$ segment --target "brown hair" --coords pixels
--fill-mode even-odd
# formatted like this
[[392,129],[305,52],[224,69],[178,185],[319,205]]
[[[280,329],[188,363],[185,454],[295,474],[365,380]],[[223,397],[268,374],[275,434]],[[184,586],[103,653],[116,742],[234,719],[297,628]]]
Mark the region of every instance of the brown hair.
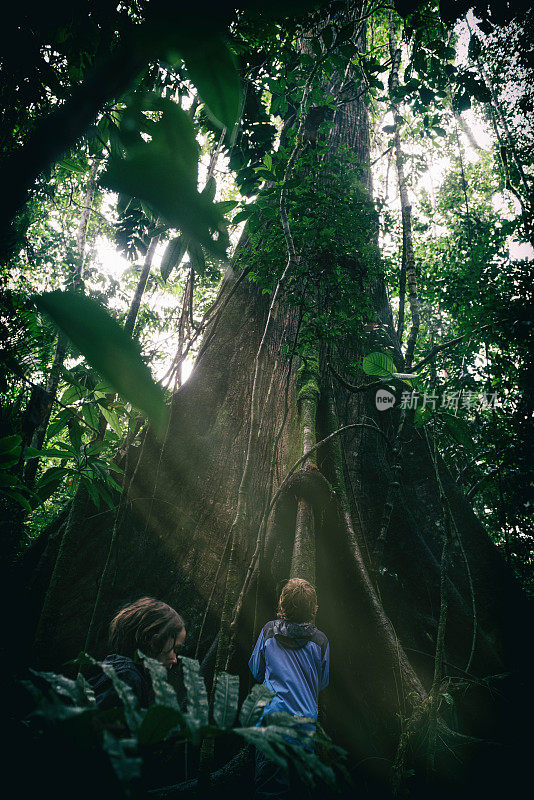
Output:
[[184,620],[175,610],[165,603],[150,597],[142,597],[137,600],[126,605],[115,615],[110,624],[109,631],[109,642],[112,652],[126,656],[133,657],[137,649],[152,657],[159,655],[169,638],[175,639],[185,627]]
[[294,578],[287,581],[281,592],[278,604],[278,617],[286,619],[293,622],[308,622],[314,619],[317,609],[317,597],[315,588],[305,579]]

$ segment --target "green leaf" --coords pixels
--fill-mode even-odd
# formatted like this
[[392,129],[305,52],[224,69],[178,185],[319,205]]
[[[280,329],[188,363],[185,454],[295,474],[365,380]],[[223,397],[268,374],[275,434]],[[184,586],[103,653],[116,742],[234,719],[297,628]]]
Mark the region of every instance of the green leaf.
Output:
[[207,199],[211,202],[213,202],[215,197],[216,191],[216,180],[214,176],[210,176],[205,185],[201,193]]
[[131,687],[119,678],[113,666],[108,663],[98,661],[86,652],[80,652],[76,658],[67,663],[72,664],[97,666],[101,668],[105,675],[110,678],[112,685],[120,700],[123,706],[125,720],[132,733],[135,733],[142,721],[143,715],[139,709],[138,700]]
[[201,247],[191,242],[188,246],[188,251],[191,265],[196,272],[201,275],[205,274],[206,268],[206,263],[203,251]]
[[19,488],[24,488],[24,485],[17,476],[11,473],[7,472],[0,472],[0,487]]
[[49,441],[55,437],[58,433],[66,427],[69,421],[72,417],[72,413],[67,410],[63,410],[56,415],[53,420],[48,426],[46,435],[47,437],[47,441]]
[[245,727],[255,725],[261,716],[264,708],[275,694],[262,684],[255,684],[252,689],[243,702],[239,716],[240,724]]
[[68,426],[69,439],[74,450],[77,454],[79,452],[81,444],[81,438],[82,434],[80,424],[74,419],[72,419]]
[[211,232],[220,233],[223,223],[222,215],[217,206],[198,193],[185,174],[181,166],[177,164],[174,152],[150,142],[144,143],[131,152],[130,157],[119,161],[110,160],[108,168],[102,180],[106,186],[114,191],[121,190],[150,203],[171,227],[179,228],[190,237],[200,242],[220,257],[224,257],[227,245],[225,237],[213,240]]
[[85,175],[86,171],[86,166],[78,162],[75,158],[71,157],[65,157],[59,161],[57,165],[61,167],[66,171],[80,176]]
[[167,680],[167,670],[160,662],[143,654],[141,651],[136,651],[143,662],[150,675],[155,699],[155,704],[165,706],[180,711],[180,708],[175,690]]
[[103,450],[107,448],[109,442],[103,441],[94,442],[86,446],[86,453],[89,455],[99,454]]
[[298,738],[302,739],[306,741],[314,736],[313,731],[308,728],[303,727],[304,724],[311,724],[315,725],[316,720],[312,718],[293,715],[288,712],[282,711],[270,713],[267,718],[268,725],[275,725],[288,727],[294,730]]
[[199,731],[204,727],[208,725],[209,719],[209,709],[208,698],[204,681],[200,674],[200,666],[197,660],[188,658],[184,656],[180,656],[180,660],[182,664],[184,681],[185,687],[187,691],[187,711],[186,716],[187,724],[191,732],[193,742],[199,739]]
[[83,674],[79,671],[75,682],[78,686],[79,690],[87,705],[91,707],[96,707],[96,698],[94,690],[85,678]]
[[102,414],[108,423],[111,427],[117,434],[120,438],[123,435],[119,419],[117,415],[112,409],[108,409],[103,406],[100,406],[100,410]]
[[184,58],[190,79],[197,89],[201,98],[207,107],[209,113],[217,124],[231,132],[240,115],[241,105],[241,82],[235,57],[222,37],[217,35],[203,36],[201,47],[198,42],[192,43],[191,47],[181,44],[180,50]]
[[124,469],[123,469],[117,465],[112,461],[107,461],[106,464],[107,469],[116,472],[120,474],[125,474],[125,473]]
[[142,719],[142,715],[139,709],[137,697],[130,686],[119,678],[115,670],[112,665],[101,661],[100,665],[103,671],[111,680],[113,687],[119,698],[123,706],[125,719],[130,731],[135,732],[141,723]]
[[243,727],[239,728],[234,728],[233,732],[243,737],[247,742],[251,744],[259,750],[270,760],[282,768],[287,769],[288,765],[287,758],[287,750],[283,738],[279,736],[268,727]]
[[388,377],[397,370],[392,359],[389,355],[377,351],[369,354],[363,358],[362,367],[366,375],[381,377]]
[[164,281],[167,281],[173,269],[179,265],[186,251],[188,243],[187,238],[182,235],[180,235],[170,240],[168,243],[162,258],[160,268],[161,275]]
[[348,23],[339,30],[336,37],[336,45],[338,46],[344,42],[352,40],[355,32],[355,23]]
[[16,451],[13,453],[0,455],[0,469],[9,469],[14,466],[16,466],[19,460],[21,452],[21,448],[19,448],[18,454]]
[[331,47],[333,40],[333,31],[331,26],[326,26],[321,33],[321,37],[325,46],[327,50]]
[[126,754],[124,743],[117,738],[108,730],[103,730],[103,747],[108,755],[114,770],[120,782],[127,785],[141,776],[141,771],[142,759],[136,756]]
[[414,427],[417,428],[421,427],[428,422],[434,413],[430,406],[426,406],[424,409],[416,408],[414,415]]
[[69,470],[62,467],[52,467],[44,472],[39,481],[37,488],[37,492],[41,497],[41,491],[51,483],[54,482],[57,487]]
[[24,451],[24,457],[25,461],[40,457],[45,454],[45,451],[34,448],[30,446],[27,446]]
[[183,716],[180,710],[161,705],[152,705],[148,709],[142,722],[137,732],[137,737],[140,745],[151,745],[163,741],[171,731],[181,724]]
[[44,485],[40,485],[36,488],[35,495],[36,497],[31,499],[32,506],[34,506],[34,499],[36,500],[35,507],[40,503],[44,503],[57,491],[63,480],[63,476],[58,477],[56,476],[54,480],[50,480]]
[[467,110],[471,107],[471,98],[468,91],[464,89],[460,89],[456,94],[454,98],[454,107],[460,112]]
[[474,443],[470,433],[469,427],[465,420],[461,418],[445,412],[441,412],[441,416],[444,421],[446,427],[449,432],[457,442],[469,450],[473,450],[474,446]]
[[98,430],[99,417],[98,412],[96,405],[89,403],[85,403],[82,407],[81,411],[84,418],[87,424],[92,428]]
[[84,481],[84,485],[91,499],[97,510],[100,508],[100,496],[98,491],[96,487],[89,481]]
[[80,399],[83,395],[83,391],[78,386],[74,385],[69,385],[60,398],[60,402],[66,405],[76,400]]
[[430,89],[422,85],[419,89],[419,93],[421,101],[424,105],[428,105],[434,101],[435,97],[435,93]]
[[2,495],[9,497],[13,499],[22,506],[30,513],[33,510],[27,498],[17,491],[13,489],[5,488],[7,489],[2,489]]
[[153,744],[163,740],[177,726],[183,727],[184,718],[179,705],[175,690],[167,680],[167,670],[160,662],[137,651],[138,655],[143,662],[150,675],[156,703],[149,708],[137,733],[138,739],[141,744]]
[[76,706],[85,705],[86,701],[86,697],[80,686],[77,682],[62,675],[51,672],[44,672],[36,671],[30,668],[31,673],[46,681],[59,696],[67,698],[73,701]]
[[232,223],[237,224],[244,220],[248,219],[254,210],[251,203],[249,206],[239,211],[233,218]]
[[35,301],[39,309],[48,314],[71,340],[94,368],[108,381],[124,400],[131,403],[145,413],[159,431],[163,431],[165,422],[166,412],[163,391],[152,379],[149,369],[143,362],[137,345],[98,302],[78,293],[69,293],[55,291],[37,297]]
[[68,705],[61,699],[54,695],[47,696],[38,690],[31,688],[34,685],[29,682],[24,682],[26,687],[32,694],[38,706],[33,713],[44,718],[49,722],[72,722],[80,721],[81,718],[87,722],[89,717],[92,713],[92,709],[86,707],[82,708],[76,706]]
[[0,454],[7,454],[15,451],[16,450],[20,450],[20,446],[23,438],[19,435],[10,435],[0,439]]
[[223,729],[230,728],[233,724],[237,713],[239,696],[239,677],[225,672],[220,672],[216,677],[214,697],[213,717],[215,722],[218,727]]
[[109,382],[105,381],[100,381],[94,388],[94,394],[100,393],[101,396],[110,395],[114,395],[114,388]]
[[[298,731],[298,724],[293,723],[286,725],[270,724],[254,727],[234,728],[233,732],[241,736],[247,741],[255,746],[269,758],[281,767],[286,768],[289,759],[305,783],[313,787],[317,778],[330,786],[335,786],[335,775],[332,767],[324,764],[316,754],[301,744],[309,745],[310,732]],[[276,714],[277,720],[284,723],[289,715]],[[340,760],[346,754],[341,750],[335,754]]]
[[115,505],[109,493],[105,487],[101,484],[91,484],[90,480],[87,479],[83,481],[85,486],[92,485],[96,490],[100,496],[104,501],[110,510],[115,510]]
[[319,39],[314,37],[311,41],[311,47],[316,57],[319,58],[321,57],[323,53],[321,44],[319,40]]
[[[137,198],[150,206],[169,227],[178,228],[182,233],[194,239],[220,257],[224,257],[229,242],[222,213],[208,197],[197,191],[198,161],[199,149],[195,136],[195,130],[189,115],[169,99],[153,96],[144,99],[143,108],[162,113],[158,121],[148,120],[140,111],[140,99],[134,96],[127,109],[123,121],[129,120],[137,134],[132,136],[124,158],[110,157],[107,169],[102,178],[103,184],[111,189]],[[141,131],[150,133],[151,140],[146,142],[141,135]]]
[[58,458],[63,460],[67,459],[71,459],[74,457],[74,453],[70,447],[65,444],[61,444],[61,446],[52,448],[47,448],[42,451],[45,458]]
[[217,207],[221,210],[223,214],[227,214],[228,212],[232,210],[238,205],[238,201],[225,200],[227,201],[219,201],[216,203]]
[[291,752],[293,757],[293,761],[300,776],[307,784],[313,787],[317,779],[332,787],[335,786],[335,774],[331,766],[328,766],[321,761],[316,754],[300,746],[296,745],[291,747]]

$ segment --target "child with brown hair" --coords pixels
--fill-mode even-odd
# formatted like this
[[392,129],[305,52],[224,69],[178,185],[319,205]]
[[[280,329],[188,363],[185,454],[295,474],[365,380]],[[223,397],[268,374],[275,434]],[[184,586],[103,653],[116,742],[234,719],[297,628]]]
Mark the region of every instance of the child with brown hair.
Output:
[[[109,644],[113,654],[106,657],[104,662],[113,666],[118,676],[132,688],[141,706],[145,707],[149,705],[152,699],[151,681],[142,664],[133,660],[138,649],[145,654],[161,662],[167,669],[171,669],[177,661],[177,653],[183,644],[186,634],[184,620],[174,609],[165,603],[150,597],[143,597],[125,605],[114,616],[109,627]],[[96,696],[97,705],[104,709],[119,705],[120,701],[109,677],[105,673],[101,672],[88,678]]]
[[[262,716],[263,721],[270,713],[282,711],[316,720],[318,715],[318,695],[329,683],[329,644],[326,635],[315,627],[314,621],[318,606],[316,592],[313,586],[306,580],[293,578],[284,585],[278,602],[278,619],[266,623],[259,636],[249,662],[249,667],[255,679],[276,694],[265,707]],[[282,798],[289,795],[289,781],[279,768],[257,753],[255,774],[256,798]]]

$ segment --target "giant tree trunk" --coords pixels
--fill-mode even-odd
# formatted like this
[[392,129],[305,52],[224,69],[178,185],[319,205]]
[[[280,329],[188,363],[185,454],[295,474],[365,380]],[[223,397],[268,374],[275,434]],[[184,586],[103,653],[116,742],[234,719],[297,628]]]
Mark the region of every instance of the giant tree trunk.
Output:
[[[361,771],[389,775],[403,724],[431,689],[440,603],[440,566],[443,510],[428,442],[408,417],[405,425],[400,492],[392,515],[382,564],[372,563],[390,478],[392,440],[398,427],[398,411],[377,412],[372,391],[351,392],[334,377],[327,360],[340,372],[348,353],[354,361],[376,347],[358,330],[327,355],[320,347],[315,414],[310,417],[305,395],[298,399],[298,357],[290,357],[299,327],[299,310],[281,298],[275,306],[260,359],[257,388],[259,416],[250,445],[250,471],[244,494],[244,518],[236,542],[236,572],[240,584],[250,575],[240,608],[230,667],[247,681],[246,661],[259,627],[273,615],[280,582],[300,570],[315,571],[319,600],[318,626],[326,632],[331,642],[331,682],[322,702],[322,720],[337,742],[347,747]],[[107,563],[90,649],[97,655],[104,654],[106,625],[118,604],[147,593],[173,604],[185,617],[192,656],[202,626],[199,654],[205,656],[218,631],[227,584],[228,538],[233,523],[249,437],[252,376],[270,302],[254,285],[230,270],[221,289],[220,312],[207,332],[203,350],[192,375],[174,396],[168,433],[163,444],[148,432],[141,447],[130,452],[127,501],[108,554],[113,524],[106,514],[91,518],[64,543],[65,567],[55,588],[62,614],[49,622],[50,637],[46,649],[35,655],[41,664],[56,667],[83,648],[106,559]],[[474,681],[446,719],[449,725],[484,739],[496,739],[502,720],[499,706],[491,700],[493,689],[475,681],[511,670],[510,602],[516,615],[518,600],[500,557],[442,463],[440,476],[462,541],[454,539],[448,571],[448,620],[445,639],[444,674]],[[368,156],[367,118],[364,104],[352,103],[338,110],[330,146],[349,145],[366,171]],[[261,522],[273,496],[310,441],[310,418],[316,443],[342,426],[359,424],[332,438],[315,452],[316,462],[297,471],[270,513],[258,564],[250,570]],[[396,340],[383,280],[376,276],[366,288],[377,318]],[[476,620],[474,656],[465,675],[473,642],[474,608]],[[247,237],[240,248],[240,262],[246,264]],[[446,775],[454,756],[436,767]],[[465,778],[465,787],[480,779],[481,767],[472,780]]]

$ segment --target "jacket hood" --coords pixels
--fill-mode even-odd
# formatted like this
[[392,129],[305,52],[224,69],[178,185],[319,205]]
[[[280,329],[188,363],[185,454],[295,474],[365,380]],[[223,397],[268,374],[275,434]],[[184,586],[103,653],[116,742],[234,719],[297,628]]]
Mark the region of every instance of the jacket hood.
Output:
[[129,668],[142,665],[140,663],[136,665],[132,658],[123,655],[117,654],[110,654],[104,659],[105,663],[109,664],[116,669],[125,668]]
[[299,649],[305,646],[310,639],[312,639],[317,629],[313,623],[309,622],[297,623],[282,619],[277,619],[274,623],[274,637],[280,645],[289,649]]

